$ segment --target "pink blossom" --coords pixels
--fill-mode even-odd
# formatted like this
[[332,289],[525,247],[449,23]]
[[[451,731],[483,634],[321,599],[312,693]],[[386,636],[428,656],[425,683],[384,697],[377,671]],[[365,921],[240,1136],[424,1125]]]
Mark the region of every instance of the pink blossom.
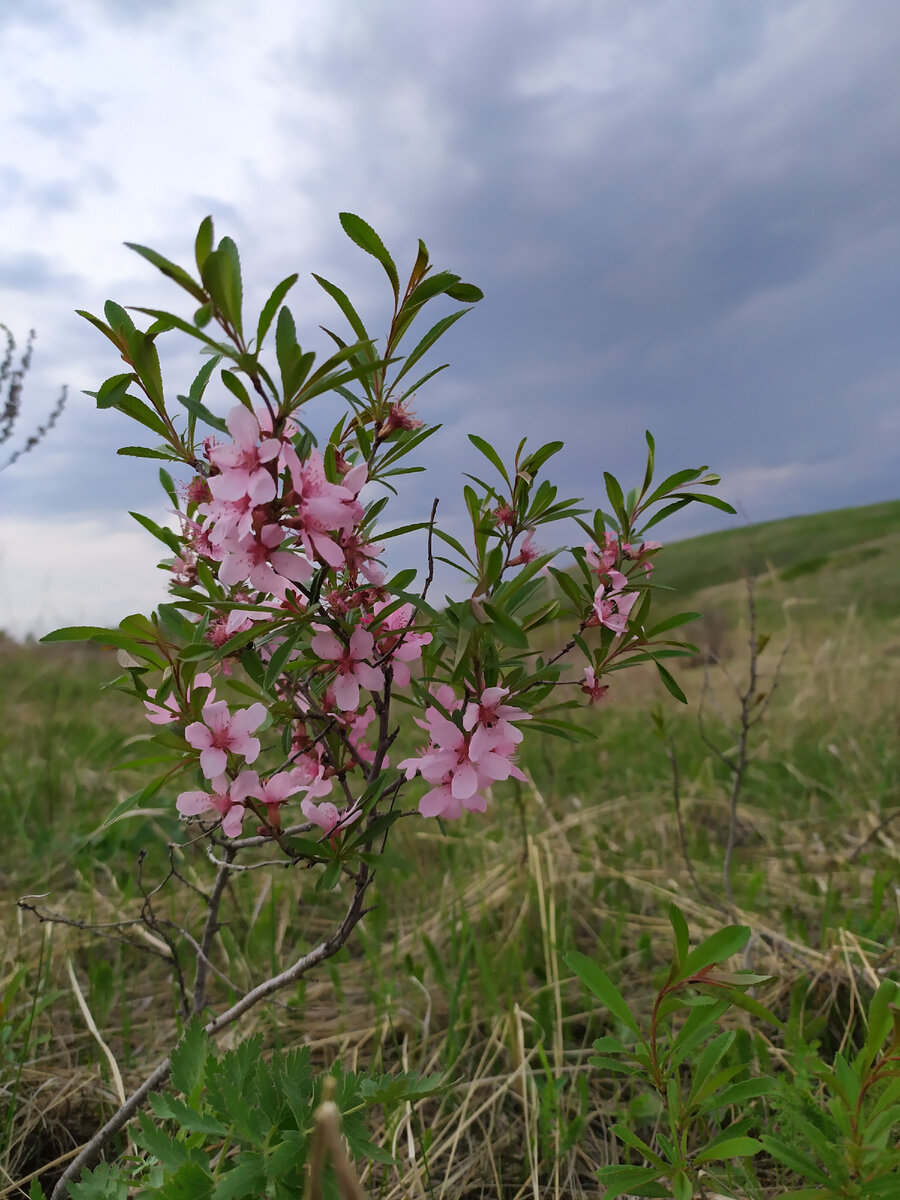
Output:
[[[607,588],[601,584],[596,591],[593,604],[594,612],[593,623],[606,626],[618,635],[624,634],[629,614],[638,597],[638,593],[633,591],[628,593],[616,590],[614,586]],[[625,577],[614,571],[609,574],[618,576],[625,582]]]
[[400,763],[399,768],[405,770],[408,780],[418,773],[428,782],[436,786],[423,797],[419,807],[423,815],[442,815],[450,819],[460,815],[462,810],[483,811],[485,802],[479,794],[493,782],[513,777],[524,780],[525,776],[512,760],[516,742],[487,726],[477,725],[470,735],[434,708],[428,707],[424,721],[418,721],[430,733],[430,745],[425,751]]
[[276,485],[272,470],[266,466],[279,456],[281,445],[277,439],[269,438],[260,442],[260,425],[255,415],[239,403],[230,411],[226,423],[234,439],[232,445],[219,445],[210,449],[209,458],[223,473],[209,478],[209,489],[217,500],[234,501],[246,496],[255,504],[265,504],[275,498]]
[[249,734],[262,724],[266,716],[265,706],[258,702],[231,715],[225,701],[206,702],[202,710],[202,721],[191,723],[185,731],[185,737],[189,744],[200,751],[200,764],[203,774],[210,779],[216,779],[225,773],[228,752],[241,756],[249,763],[255,761],[260,751],[260,742]]
[[[413,631],[412,626],[414,611],[412,604],[404,604],[385,617],[378,626],[378,647],[380,655],[388,655],[393,671],[393,681],[396,686],[405,687],[410,684],[410,672],[407,664],[418,660],[421,656],[423,647],[431,643],[433,635],[429,632],[419,633]],[[376,621],[381,611],[387,607],[387,603],[379,603],[374,606],[373,616]]]
[[311,640],[311,648],[319,658],[336,663],[337,675],[333,684],[335,699],[339,709],[346,712],[358,709],[360,685],[372,691],[377,690],[383,685],[383,673],[365,661],[372,655],[374,648],[374,637],[366,630],[357,627],[351,636],[348,646],[344,646],[333,633],[326,629],[320,629]]
[[350,487],[333,484],[327,479],[321,454],[314,449],[303,464],[292,447],[285,447],[294,492],[291,498],[297,509],[297,516],[287,523],[297,530],[309,558],[319,556],[329,567],[338,568],[344,565],[344,556],[340,547],[329,536],[330,532],[349,533],[362,518],[364,510]]
[[277,808],[290,796],[302,789],[303,785],[292,771],[282,771],[270,776],[268,780],[260,781],[256,771],[243,771],[238,777],[231,789],[233,798],[242,802],[252,796],[266,805],[270,813],[270,823],[278,825]]
[[598,550],[589,543],[585,547],[587,561],[596,571],[600,575],[607,573],[609,568],[613,567],[619,556],[619,543],[614,533],[607,530],[604,534],[604,548],[602,552]]
[[520,545],[518,554],[509,560],[508,566],[512,567],[526,564],[531,562],[543,552],[541,547],[535,546],[533,542],[534,536],[534,530],[529,530],[524,540]]
[[580,686],[582,692],[586,694],[589,698],[589,703],[592,705],[603,699],[609,691],[609,685],[600,684],[596,681],[595,674],[593,667],[589,666],[585,668],[584,679]]
[[341,535],[340,546],[351,584],[355,585],[360,572],[370,584],[378,586],[385,581],[385,570],[376,562],[377,556],[383,552],[384,547],[364,542],[360,534],[355,530]]
[[[194,790],[183,792],[177,797],[176,806],[179,813],[185,817],[197,816],[209,811],[214,811],[223,815],[222,829],[226,836],[235,837],[240,834],[245,808],[243,800],[247,798],[241,787],[241,781],[248,772],[244,772],[232,784],[224,773],[212,779],[210,791]],[[237,789],[240,798],[234,794]]]
[[297,790],[304,790],[307,794],[306,799],[323,797],[332,791],[332,779],[324,777],[325,765],[322,760],[322,749],[320,745],[316,744],[313,751],[302,753],[294,759],[290,772],[297,785]]
[[219,579],[228,586],[248,581],[254,589],[284,598],[290,582],[300,583],[309,581],[315,573],[312,564],[302,554],[278,548],[284,542],[284,533],[277,524],[269,524],[262,528],[258,537],[237,542],[228,541],[225,545],[226,552],[219,571]]
[[477,725],[489,732],[496,742],[507,741],[517,745],[522,740],[523,734],[511,722],[531,719],[531,714],[519,708],[501,702],[508,693],[508,688],[495,687],[485,689],[479,701],[472,701],[466,707],[463,719],[463,728],[472,731]]
[[386,438],[396,431],[401,430],[411,431],[422,427],[423,422],[416,417],[407,400],[403,400],[398,403],[390,403],[388,407],[388,415],[379,428],[378,433],[381,438]]
[[357,821],[361,815],[361,811],[356,805],[341,811],[331,802],[326,802],[316,805],[307,797],[301,803],[301,808],[305,817],[312,823],[321,827],[326,835],[332,835],[346,828]]
[[[164,724],[172,722],[182,717],[182,710],[177,697],[173,691],[160,705],[152,701],[144,701],[147,719],[154,724]],[[212,680],[209,674],[205,672],[199,672],[195,677],[192,685],[186,688],[185,699],[189,699],[192,691],[196,688],[212,688]],[[153,699],[156,695],[156,689],[148,689],[147,695]],[[207,701],[214,699],[215,691],[211,689]]]

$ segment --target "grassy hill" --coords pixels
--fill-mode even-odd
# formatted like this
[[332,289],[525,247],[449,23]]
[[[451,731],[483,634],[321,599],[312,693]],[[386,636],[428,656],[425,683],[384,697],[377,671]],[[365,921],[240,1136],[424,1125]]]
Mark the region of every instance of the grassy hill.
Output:
[[669,545],[659,557],[654,582],[675,589],[682,608],[686,598],[713,589],[720,597],[744,589],[729,585],[742,585],[749,573],[759,580],[759,595],[780,603],[789,598],[816,605],[829,616],[850,606],[876,617],[893,617],[900,613],[900,499],[878,504],[790,518],[716,532]]

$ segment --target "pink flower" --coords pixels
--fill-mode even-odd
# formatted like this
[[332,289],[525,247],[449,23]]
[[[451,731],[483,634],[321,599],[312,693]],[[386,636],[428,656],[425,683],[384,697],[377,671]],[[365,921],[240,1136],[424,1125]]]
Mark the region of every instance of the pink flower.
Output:
[[365,661],[372,655],[374,648],[374,637],[367,631],[357,627],[351,636],[348,646],[344,646],[333,633],[326,629],[317,632],[311,640],[311,649],[322,659],[334,662],[337,668],[337,675],[333,684],[335,699],[338,707],[342,712],[358,709],[360,685],[372,691],[377,690],[383,685],[383,673]]
[[386,438],[396,431],[401,430],[411,431],[422,427],[423,422],[416,417],[407,400],[403,400],[398,403],[390,403],[388,407],[388,415],[379,428],[378,433],[381,438]]
[[[440,815],[450,819],[460,816],[463,810],[484,811],[486,801],[480,793],[494,782],[512,777],[525,780],[525,776],[512,760],[516,742],[499,726],[505,724],[500,717],[497,728],[478,723],[470,734],[433,708],[427,708],[425,720],[417,722],[429,731],[431,741],[428,748],[415,757],[404,760],[399,766],[410,780],[418,772],[427,782],[437,785],[420,800],[419,811],[426,816]],[[489,706],[492,700],[499,701],[499,697],[489,697]],[[513,726],[506,727],[518,735]]]
[[225,543],[225,555],[219,570],[219,579],[229,587],[248,581],[253,588],[284,599],[290,582],[308,582],[314,574],[314,568],[307,558],[296,552],[276,548],[284,542],[284,533],[278,525],[270,524],[263,527],[258,537],[235,542],[230,540]]
[[[317,450],[312,450],[308,459],[302,464],[293,448],[286,446],[285,451],[294,488],[293,501],[297,509],[297,516],[288,522],[292,528],[296,528],[308,557],[318,556],[328,565],[336,569],[342,567],[345,561],[343,551],[329,536],[332,531],[349,534],[361,519],[364,511],[351,487],[329,483],[325,473],[322,457]],[[353,480],[354,484],[365,476],[355,467],[350,474],[357,472]]]
[[587,562],[597,571],[598,575],[602,575],[608,572],[609,568],[613,567],[619,556],[619,544],[614,533],[607,531],[603,534],[605,543],[602,553],[594,548],[590,543],[585,546]]
[[582,692],[586,694],[589,698],[589,703],[592,705],[603,699],[609,691],[609,685],[600,684],[596,681],[594,668],[589,666],[585,668],[584,676],[584,680],[580,686]]
[[508,566],[512,567],[526,564],[531,562],[542,553],[542,548],[533,544],[534,534],[534,530],[529,530],[524,540],[520,545],[518,554],[513,558],[509,560]]
[[508,688],[494,687],[485,690],[478,702],[471,702],[467,705],[463,719],[463,727],[467,730],[474,730],[477,724],[487,732],[496,744],[505,741],[514,744],[520,743],[524,734],[510,722],[531,719],[531,714],[519,708],[501,703],[502,699],[508,694]]
[[227,764],[227,756],[229,752],[239,755],[251,764],[258,757],[260,750],[259,740],[250,736],[251,731],[255,730],[265,721],[266,713],[264,705],[258,702],[247,708],[239,710],[232,716],[225,701],[207,702],[202,709],[203,721],[191,723],[185,731],[185,736],[190,745],[200,750],[200,764],[203,774],[210,779],[216,779],[224,774]]
[[[147,719],[154,724],[163,724],[172,722],[179,719],[182,715],[182,710],[176,695],[172,692],[161,705],[150,701],[144,701]],[[200,672],[195,676],[193,685],[187,688],[185,699],[189,699],[192,691],[196,688],[212,688],[212,679],[208,673]],[[155,699],[157,689],[148,689],[147,695]],[[211,690],[206,700],[214,699],[215,691]]]
[[[423,646],[430,644],[433,635],[427,632],[418,634],[412,630],[414,611],[412,604],[404,604],[388,615],[378,626],[378,647],[380,655],[388,654],[393,671],[393,681],[396,686],[405,687],[410,684],[410,672],[407,664],[420,659]],[[381,611],[388,606],[385,602],[374,605],[373,615],[376,621]]]
[[235,501],[247,496],[256,505],[268,503],[276,496],[276,485],[273,472],[266,466],[280,455],[281,445],[277,439],[269,438],[260,443],[260,427],[256,415],[239,403],[230,411],[226,423],[234,439],[232,445],[218,445],[210,448],[209,457],[222,473],[209,479],[209,488],[214,498],[223,501]]
[[326,835],[331,835],[344,829],[359,819],[361,812],[356,805],[348,809],[340,810],[331,802],[326,802],[316,805],[308,797],[301,802],[301,808],[306,818],[312,823],[321,827]]
[[385,570],[376,562],[377,556],[383,552],[383,546],[365,543],[357,531],[341,534],[340,546],[351,585],[355,586],[360,572],[371,585],[380,585],[385,580]]
[[[618,635],[624,634],[629,614],[639,596],[637,592],[626,593],[615,590],[614,586],[607,588],[601,584],[596,591],[593,604],[594,616],[591,623],[605,626]],[[619,577],[623,582],[627,582],[619,572],[611,571],[610,575]]]
[[255,778],[255,773],[243,772],[232,784],[224,773],[211,780],[211,791],[194,790],[183,792],[177,797],[176,806],[179,813],[188,817],[200,815],[210,810],[222,814],[222,829],[226,836],[233,837],[239,836],[245,810],[244,801],[247,795],[247,785],[243,782],[245,775],[252,774]]

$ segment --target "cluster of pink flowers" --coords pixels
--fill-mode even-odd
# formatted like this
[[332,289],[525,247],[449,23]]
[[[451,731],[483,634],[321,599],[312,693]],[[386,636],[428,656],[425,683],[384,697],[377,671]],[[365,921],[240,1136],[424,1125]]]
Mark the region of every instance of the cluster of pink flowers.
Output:
[[[292,696],[299,714],[289,766],[265,778],[247,768],[261,753],[257,731],[267,715],[260,702],[232,713],[225,700],[216,700],[210,675],[198,673],[192,686],[157,703],[152,691],[146,704],[148,719],[158,724],[181,720],[208,786],[180,793],[176,807],[185,816],[215,815],[227,836],[238,836],[250,800],[271,828],[280,826],[280,806],[297,795],[305,818],[330,837],[359,818],[356,806],[341,811],[329,800],[334,774],[374,761],[375,753],[364,738],[376,712],[362,694],[410,684],[410,664],[420,657],[432,634],[413,631],[413,605],[404,604],[381,616],[389,605],[383,589],[384,572],[377,560],[382,548],[371,544],[360,529],[365,510],[357,497],[367,478],[366,466],[352,466],[338,455],[339,484],[328,480],[321,454],[313,449],[302,461],[292,441],[297,429],[289,421],[277,436],[268,413],[236,405],[225,422],[234,441],[223,445],[209,438],[203,445],[210,465],[208,478],[198,477],[186,488],[187,512],[179,514],[186,545],[172,569],[178,583],[193,584],[200,558],[212,565],[237,607],[227,609],[210,624],[207,637],[220,646],[235,634],[289,614],[304,617],[308,601],[302,588],[322,569],[335,581],[320,611],[335,618],[333,624],[313,623],[309,648],[319,661],[320,687],[302,689]],[[307,736],[302,722],[313,710],[342,736],[345,755],[337,765],[316,738]],[[402,407],[393,416],[393,428],[415,428],[415,418]],[[268,662],[282,641],[276,633],[259,647],[263,662]],[[199,720],[192,720],[191,693],[206,688]]]
[[[456,819],[465,811],[483,812],[486,808],[485,790],[494,782],[512,777],[521,780],[526,778],[513,760],[523,735],[514,722],[530,719],[531,714],[503,702],[508,690],[500,687],[486,688],[480,698],[463,705],[448,685],[442,685],[432,692],[438,707],[428,706],[424,718],[416,722],[429,733],[429,746],[417,756],[399,763],[408,780],[419,774],[433,787],[420,799],[419,810],[422,815]],[[453,715],[461,711],[461,719],[454,720]]]

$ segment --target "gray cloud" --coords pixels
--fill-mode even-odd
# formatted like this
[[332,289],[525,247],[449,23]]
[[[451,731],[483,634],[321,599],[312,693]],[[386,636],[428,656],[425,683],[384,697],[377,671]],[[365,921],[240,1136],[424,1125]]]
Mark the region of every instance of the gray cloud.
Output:
[[[450,334],[438,360],[453,363],[418,399],[424,414],[447,425],[421,454],[434,475],[410,477],[407,508],[420,509],[441,493],[445,516],[458,514],[459,472],[476,461],[464,433],[479,430],[508,452],[520,436],[568,439],[560,470],[572,492],[598,499],[603,467],[627,477],[641,468],[644,427],[656,432],[662,469],[708,460],[755,520],[896,495],[896,417],[900,367],[895,331],[900,289],[900,33],[893,0],[869,0],[864,21],[852,0],[698,0],[687,15],[680,0],[456,0],[413,6],[378,0],[341,9],[311,3],[307,12],[265,0],[256,27],[225,2],[212,32],[222,71],[206,75],[193,112],[209,111],[202,133],[239,172],[183,181],[159,144],[139,193],[113,154],[103,161],[97,138],[118,102],[117,84],[44,84],[25,98],[33,126],[76,147],[70,168],[34,179],[22,161],[0,167],[0,192],[12,212],[27,202],[52,221],[90,221],[94,197],[114,194],[123,206],[146,200],[126,235],[188,262],[195,225],[207,211],[242,247],[248,296],[259,305],[268,287],[292,269],[302,271],[291,301],[305,344],[326,348],[317,326],[341,321],[306,273],[313,269],[347,287],[368,314],[385,310],[386,292],[378,267],[342,238],[335,213],[349,208],[371,221],[405,264],[424,235],[436,261],[484,287],[487,299]],[[174,291],[113,255],[92,280],[78,280],[57,257],[17,245],[0,260],[0,284],[45,300],[52,362],[74,387],[93,387],[119,366],[99,338],[59,315],[61,301],[97,308],[109,293],[126,303],[178,304]],[[77,503],[86,510],[154,504],[156,467],[114,458],[114,447],[136,438],[125,422],[84,402],[46,479],[37,464],[19,477],[22,504],[62,506],[78,477]],[[47,37],[69,36],[88,49],[94,30],[121,31],[123,54],[133,21],[166,28],[158,79],[167,91],[191,76],[190,58],[180,58],[209,5],[122,6],[99,0],[85,12],[63,5]],[[249,120],[237,131],[218,111],[238,86]],[[675,527],[683,533],[721,519],[706,510]],[[193,369],[176,354],[178,380]]]

